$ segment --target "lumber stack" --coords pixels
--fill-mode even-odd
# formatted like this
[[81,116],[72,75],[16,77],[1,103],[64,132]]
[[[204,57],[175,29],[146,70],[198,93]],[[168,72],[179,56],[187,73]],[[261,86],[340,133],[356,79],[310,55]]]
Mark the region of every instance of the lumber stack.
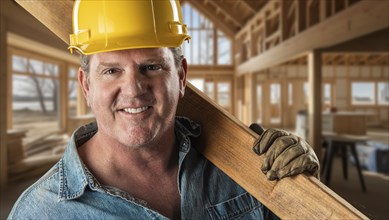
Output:
[[10,181],[14,181],[37,176],[42,174],[45,172],[59,160],[62,155],[68,140],[68,135],[50,135],[39,138],[33,142],[25,146],[24,147],[23,140],[26,136],[27,130],[21,130],[13,129],[7,131],[7,149],[8,171]]
[[45,135],[34,140],[24,146],[25,157],[29,157],[35,155],[49,153],[47,154],[52,154],[53,152],[59,148],[63,148],[67,143],[70,137],[65,134],[61,135],[57,134],[57,132],[53,132],[53,133]]
[[18,162],[24,159],[23,143],[23,139],[26,135],[27,130],[21,130],[13,129],[7,131],[7,156],[8,164],[13,164]]

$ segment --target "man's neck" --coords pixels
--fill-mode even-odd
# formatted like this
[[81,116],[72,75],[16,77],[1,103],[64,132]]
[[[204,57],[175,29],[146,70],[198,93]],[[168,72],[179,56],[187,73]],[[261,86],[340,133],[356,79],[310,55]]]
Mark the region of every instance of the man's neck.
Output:
[[112,178],[123,177],[127,175],[149,178],[146,176],[167,175],[178,167],[178,150],[176,146],[174,134],[170,137],[166,137],[158,143],[140,148],[131,148],[120,144],[116,142],[108,142],[109,138],[104,137],[97,132],[93,137],[82,146],[77,149],[83,161],[100,182],[107,185],[106,180],[112,180]]
[[107,145],[97,134],[77,150],[81,158],[100,183],[118,188],[128,193],[134,197],[141,199],[147,202],[149,206],[166,216],[173,219],[175,218],[180,219],[180,198],[177,179],[178,173],[178,151],[174,135],[167,137],[157,145],[147,147],[140,149],[131,149],[125,148],[115,145]]

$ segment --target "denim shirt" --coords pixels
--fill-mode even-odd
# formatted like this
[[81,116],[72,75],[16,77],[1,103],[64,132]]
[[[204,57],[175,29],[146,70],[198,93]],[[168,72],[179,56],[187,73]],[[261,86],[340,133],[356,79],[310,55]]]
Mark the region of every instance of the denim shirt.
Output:
[[[81,160],[76,149],[98,132],[96,122],[82,126],[74,132],[61,160],[22,194],[14,205],[8,219],[167,219],[166,217],[149,207],[146,201],[138,199],[119,189],[113,187],[102,185],[96,180]],[[181,204],[181,219],[278,219],[275,215],[204,157],[191,146],[191,138],[197,138],[201,131],[200,126],[187,118],[177,117],[175,127],[176,137],[179,144],[179,171],[178,179]]]

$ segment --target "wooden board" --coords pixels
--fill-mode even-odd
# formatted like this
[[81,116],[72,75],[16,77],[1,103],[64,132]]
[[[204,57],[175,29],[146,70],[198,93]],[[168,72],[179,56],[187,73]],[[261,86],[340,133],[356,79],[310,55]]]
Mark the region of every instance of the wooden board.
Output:
[[[196,148],[212,162],[281,218],[304,219],[368,219],[364,215],[316,179],[302,175],[291,178],[286,178],[280,181],[268,181],[265,175],[260,172],[263,156],[258,156],[251,150],[251,146],[258,136],[212,101],[189,84],[185,96],[180,103],[177,114],[189,117],[202,125],[203,134],[196,144]],[[15,0],[24,8],[62,39],[68,42],[67,37],[71,31],[71,21],[72,1],[37,1]]]

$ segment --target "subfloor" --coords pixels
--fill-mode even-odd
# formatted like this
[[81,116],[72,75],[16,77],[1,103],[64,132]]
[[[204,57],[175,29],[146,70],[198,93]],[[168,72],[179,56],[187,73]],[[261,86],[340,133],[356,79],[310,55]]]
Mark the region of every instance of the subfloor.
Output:
[[370,219],[383,220],[389,219],[389,175],[372,172],[363,171],[363,175],[367,191],[363,192],[358,176],[356,167],[349,162],[348,171],[349,175],[347,181],[343,177],[341,159],[339,157],[334,160],[332,178],[329,186],[332,190],[343,198],[364,214]]

